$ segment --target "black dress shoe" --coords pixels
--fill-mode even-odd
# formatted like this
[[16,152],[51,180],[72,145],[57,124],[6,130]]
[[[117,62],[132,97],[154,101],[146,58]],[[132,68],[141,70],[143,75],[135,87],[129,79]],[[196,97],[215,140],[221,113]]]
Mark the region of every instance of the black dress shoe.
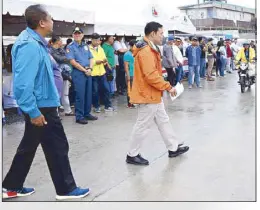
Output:
[[174,151],[169,151],[169,156],[170,158],[179,156],[180,155],[186,153],[189,149],[189,147],[187,146],[183,147],[178,147],[177,151],[173,152]]
[[90,116],[85,117],[86,120],[93,121],[98,120],[98,117],[92,115],[88,115]]
[[145,159],[139,154],[140,155],[134,156],[136,157],[131,157],[127,155],[126,161],[128,164],[141,165],[149,165],[149,161]]
[[85,125],[88,124],[88,121],[84,119],[80,119],[82,120],[76,120],[76,123]]

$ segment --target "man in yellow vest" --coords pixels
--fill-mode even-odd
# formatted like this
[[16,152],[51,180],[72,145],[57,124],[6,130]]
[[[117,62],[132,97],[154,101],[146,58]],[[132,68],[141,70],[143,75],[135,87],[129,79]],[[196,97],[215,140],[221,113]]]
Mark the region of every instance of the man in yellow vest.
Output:
[[240,61],[245,63],[252,62],[255,58],[255,51],[251,46],[250,48],[250,44],[247,42],[245,43],[243,43],[243,48],[241,48],[236,56],[236,61]]
[[109,66],[105,53],[103,49],[100,45],[100,35],[96,33],[95,33],[93,34],[92,35],[92,41],[89,47],[94,59],[94,63],[92,73],[91,72],[92,80],[92,93],[93,91],[92,102],[96,113],[100,113],[101,112],[99,100],[100,98],[100,94],[99,94],[101,91],[104,100],[105,110],[106,111],[114,111],[114,110],[111,105],[111,102],[109,94],[109,85],[106,78],[106,71],[104,65],[108,65],[109,69],[111,69]]
[[[236,56],[236,62],[238,63],[240,61],[244,63],[249,63],[249,70],[253,70],[253,71],[255,75],[255,70],[256,70],[255,66],[251,66],[250,62],[251,63],[254,62],[255,58],[255,50],[251,47],[250,46],[249,42],[245,42],[244,44],[243,42],[243,48],[241,48]],[[240,79],[240,71],[238,67],[238,73]]]

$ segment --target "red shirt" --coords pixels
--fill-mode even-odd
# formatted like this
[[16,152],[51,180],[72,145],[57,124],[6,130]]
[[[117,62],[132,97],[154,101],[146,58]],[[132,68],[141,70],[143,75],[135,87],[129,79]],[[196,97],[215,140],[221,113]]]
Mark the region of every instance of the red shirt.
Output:
[[227,44],[226,47],[227,54],[227,58],[229,58],[233,56],[232,51],[229,44]]

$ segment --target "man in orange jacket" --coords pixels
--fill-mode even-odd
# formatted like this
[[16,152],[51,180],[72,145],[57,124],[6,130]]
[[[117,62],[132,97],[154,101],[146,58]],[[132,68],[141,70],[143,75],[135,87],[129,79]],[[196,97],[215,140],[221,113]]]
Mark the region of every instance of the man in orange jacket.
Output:
[[130,164],[141,165],[147,165],[150,163],[140,155],[140,151],[142,142],[147,135],[150,128],[154,120],[157,125],[169,152],[169,157],[175,157],[188,151],[190,147],[179,145],[171,126],[168,115],[167,115],[162,98],[163,91],[167,89],[172,96],[176,96],[176,92],[175,88],[171,86],[169,82],[164,81],[162,74],[162,70],[160,50],[156,45],[162,45],[163,37],[163,26],[156,22],[149,22],[145,28],[145,38],[137,43],[133,50],[133,54],[135,58],[134,68],[135,70],[132,89],[130,96],[130,104],[139,104],[138,109],[138,118],[133,130],[131,137],[131,144],[127,155],[126,162]]

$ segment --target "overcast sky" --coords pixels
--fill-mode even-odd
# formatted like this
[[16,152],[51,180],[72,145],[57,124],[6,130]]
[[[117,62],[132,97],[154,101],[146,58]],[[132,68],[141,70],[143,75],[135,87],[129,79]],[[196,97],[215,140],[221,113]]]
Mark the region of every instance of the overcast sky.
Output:
[[[43,3],[48,4],[56,5],[73,8],[88,10],[98,10],[99,8],[103,10],[105,7],[108,11],[110,8],[112,13],[116,11],[113,11],[113,6],[116,5],[120,7],[123,9],[131,10],[135,11],[135,7],[144,7],[150,2],[156,2],[156,3],[161,5],[164,9],[168,11],[172,10],[176,10],[177,7],[190,4],[196,4],[198,0],[180,0],[182,1],[174,0],[73,0],[69,1],[61,0],[29,0],[31,1]],[[233,4],[239,5],[252,8],[255,8],[255,4],[256,0],[228,0],[228,3]],[[204,0],[200,0],[201,3]]]
[[[94,11],[96,15],[95,14],[95,18],[97,22],[115,22],[116,19],[119,23],[121,15],[127,16],[127,22],[131,22],[131,17],[133,22],[135,22],[135,18],[138,22],[138,14],[144,13],[144,8],[148,7],[147,8],[146,12],[150,12],[151,5],[155,4],[159,5],[160,9],[160,14],[167,14],[168,17],[170,17],[181,12],[176,7],[192,4],[196,4],[198,0],[69,0],[71,1],[63,0],[28,0],[28,1],[46,4],[78,9],[83,10]],[[244,6],[251,8],[255,8],[255,0],[228,0],[228,3],[233,4]],[[201,3],[204,0],[200,0]],[[123,19],[126,20],[126,17]],[[27,0],[20,0],[25,1]],[[3,1],[9,1],[5,0]]]

